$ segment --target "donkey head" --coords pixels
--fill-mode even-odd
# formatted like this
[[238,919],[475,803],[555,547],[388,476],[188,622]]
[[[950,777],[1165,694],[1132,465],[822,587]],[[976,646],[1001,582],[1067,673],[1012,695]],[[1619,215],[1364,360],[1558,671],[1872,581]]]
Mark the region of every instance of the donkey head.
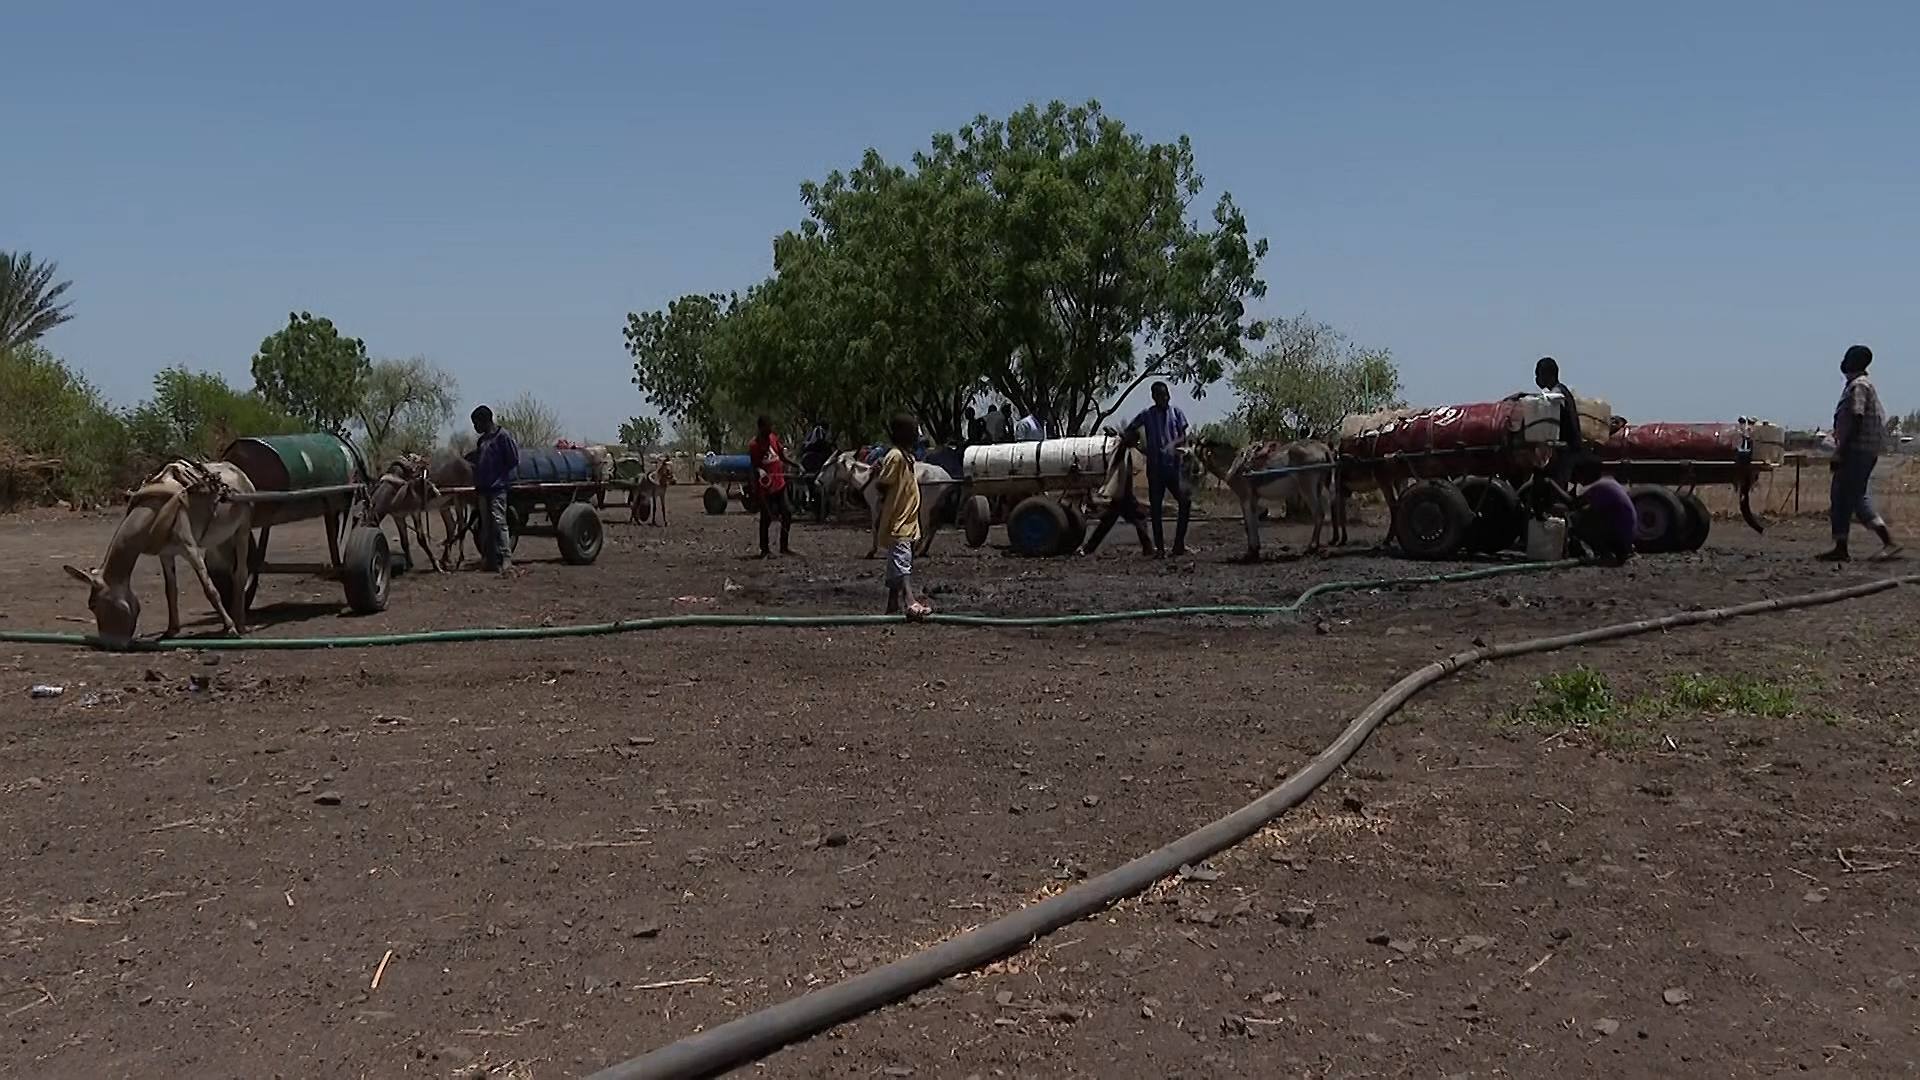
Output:
[[95,618],[97,636],[110,647],[122,648],[131,643],[136,633],[140,614],[140,604],[129,582],[120,582],[117,587],[107,581],[99,570],[83,571],[71,565],[62,565],[67,574],[88,585],[90,590],[88,605]]

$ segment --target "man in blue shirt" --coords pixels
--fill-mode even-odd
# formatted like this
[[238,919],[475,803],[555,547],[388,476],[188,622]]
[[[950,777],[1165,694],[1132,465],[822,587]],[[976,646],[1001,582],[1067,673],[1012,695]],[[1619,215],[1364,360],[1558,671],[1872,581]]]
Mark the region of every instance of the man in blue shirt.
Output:
[[479,441],[473,455],[473,476],[482,533],[480,542],[483,567],[506,576],[511,570],[511,545],[508,514],[508,500],[512,477],[519,461],[518,447],[510,433],[495,423],[492,411],[487,405],[479,405],[470,416]]
[[1172,555],[1176,557],[1186,554],[1185,539],[1190,519],[1191,499],[1179,451],[1188,438],[1189,426],[1183,411],[1170,405],[1170,389],[1165,381],[1155,381],[1151,388],[1153,403],[1126,425],[1125,431],[1144,430],[1152,535],[1156,555],[1164,555],[1162,524],[1165,497],[1171,491],[1179,505]]

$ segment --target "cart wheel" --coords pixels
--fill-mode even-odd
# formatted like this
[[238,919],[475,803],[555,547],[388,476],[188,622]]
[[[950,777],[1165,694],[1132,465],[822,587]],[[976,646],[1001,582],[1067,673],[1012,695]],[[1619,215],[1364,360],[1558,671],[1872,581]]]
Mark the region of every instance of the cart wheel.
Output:
[[729,501],[725,492],[718,485],[709,485],[702,494],[703,507],[709,515],[721,515],[726,512]]
[[1066,526],[1055,554],[1061,556],[1067,556],[1075,554],[1081,544],[1085,542],[1087,521],[1084,513],[1077,503],[1063,503],[1062,506],[1066,513]]
[[1710,533],[1712,525],[1712,515],[1705,503],[1696,492],[1688,492],[1679,496],[1687,512],[1689,529],[1682,550],[1691,552],[1700,550],[1704,545]]
[[986,497],[975,495],[966,500],[962,513],[965,541],[970,548],[979,548],[986,543],[992,523],[992,509]]
[[1524,531],[1526,519],[1515,491],[1504,479],[1467,476],[1456,485],[1474,513],[1473,523],[1468,530],[1464,545],[1468,550],[1483,554],[1494,554],[1504,551],[1518,543]]
[[573,503],[561,513],[557,526],[558,546],[563,559],[569,565],[589,565],[596,560],[603,543],[603,525],[598,513],[590,503]]
[[342,564],[339,570],[349,608],[356,614],[372,614],[385,610],[388,604],[390,583],[390,546],[383,530],[366,527],[356,527],[349,533],[342,555]]
[[1394,525],[1396,536],[1403,550],[1410,558],[1435,560],[1449,558],[1461,548],[1474,522],[1473,511],[1460,488],[1445,480],[1429,479],[1417,482],[1399,497]]
[[1680,496],[1668,488],[1656,485],[1635,486],[1630,492],[1637,519],[1636,550],[1643,553],[1657,554],[1682,550],[1691,528],[1686,507]]
[[529,516],[526,511],[510,502],[507,507],[508,529],[508,542],[509,554],[516,552],[519,542],[528,523]]
[[1045,495],[1035,495],[1025,499],[1015,506],[1008,515],[1006,526],[1011,549],[1017,554],[1028,556],[1045,556],[1053,554],[1058,550],[1069,525],[1066,508],[1056,499]]

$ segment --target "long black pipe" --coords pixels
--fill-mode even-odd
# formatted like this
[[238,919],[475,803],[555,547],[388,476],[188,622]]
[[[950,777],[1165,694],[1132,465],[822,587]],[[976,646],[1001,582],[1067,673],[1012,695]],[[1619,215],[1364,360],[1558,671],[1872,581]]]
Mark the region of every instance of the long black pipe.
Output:
[[596,1073],[589,1080],[688,1080],[715,1076],[762,1058],[782,1048],[906,998],[953,975],[977,969],[1020,951],[1044,936],[1144,891],[1160,880],[1238,844],[1309,797],[1359,750],[1376,728],[1418,692],[1452,674],[1479,663],[1597,643],[1644,633],[1859,598],[1920,580],[1915,574],[1841,588],[1607,626],[1575,633],[1479,647],[1439,660],[1406,676],[1373,701],[1325,750],[1271,791],[1245,807],[1148,854],[1042,902],[1010,914],[928,950],[686,1038]]

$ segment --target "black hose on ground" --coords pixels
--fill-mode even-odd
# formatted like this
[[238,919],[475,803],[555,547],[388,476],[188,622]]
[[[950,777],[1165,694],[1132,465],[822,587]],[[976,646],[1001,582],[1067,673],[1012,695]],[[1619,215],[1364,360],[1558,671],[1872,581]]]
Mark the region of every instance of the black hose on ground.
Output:
[[1238,844],[1302,802],[1352,758],[1380,724],[1421,690],[1463,669],[1484,662],[1558,650],[1652,632],[1782,610],[1810,607],[1863,597],[1919,580],[1909,575],[1824,591],[1605,626],[1580,632],[1484,646],[1450,656],[1407,675],[1371,703],[1325,750],[1258,800],[1159,849],[1038,904],[1026,907],[928,950],[683,1039],[597,1073],[590,1080],[688,1080],[715,1076],[910,996],[956,974],[975,970],[1020,951],[1044,936],[1144,891],[1158,881]]

